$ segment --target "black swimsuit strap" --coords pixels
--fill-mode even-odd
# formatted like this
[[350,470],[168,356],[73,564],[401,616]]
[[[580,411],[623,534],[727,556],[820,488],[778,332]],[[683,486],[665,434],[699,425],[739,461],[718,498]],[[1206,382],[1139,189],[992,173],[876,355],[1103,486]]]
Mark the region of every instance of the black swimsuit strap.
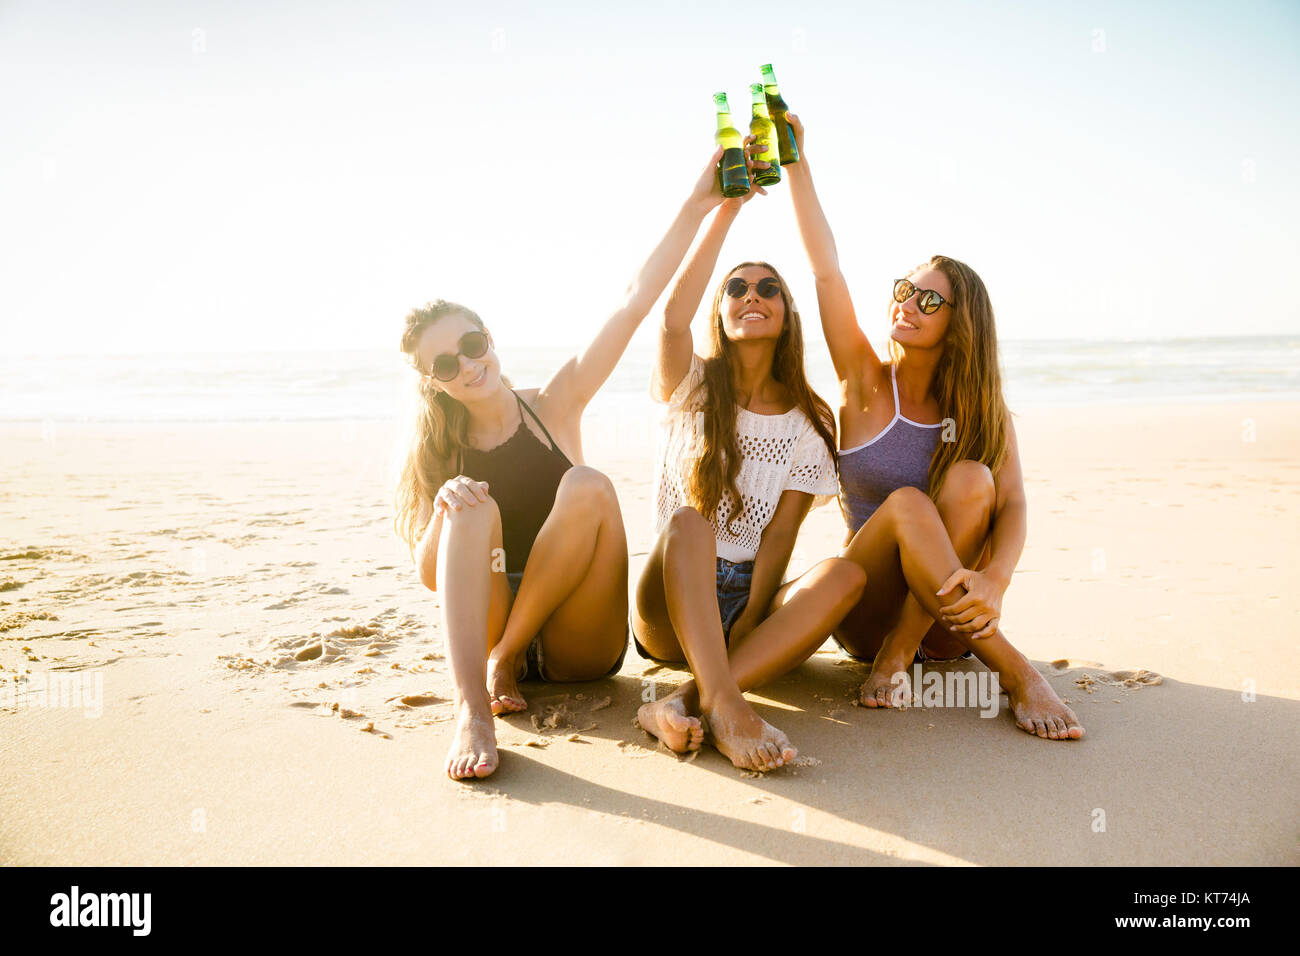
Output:
[[529,414],[542,430],[549,442],[552,450],[557,452],[563,456],[568,460],[566,455],[562,452],[540,419],[527,403],[516,393],[512,392],[515,396],[522,410],[526,410]]
[[[516,398],[521,410],[526,410],[533,419],[542,430],[551,445],[551,450],[559,454],[570,464],[569,460],[552,437],[544,424],[527,403],[516,393],[512,389],[512,393]],[[463,450],[458,449],[457,456],[457,474],[463,473]],[[521,413],[521,426],[523,426],[522,415]]]

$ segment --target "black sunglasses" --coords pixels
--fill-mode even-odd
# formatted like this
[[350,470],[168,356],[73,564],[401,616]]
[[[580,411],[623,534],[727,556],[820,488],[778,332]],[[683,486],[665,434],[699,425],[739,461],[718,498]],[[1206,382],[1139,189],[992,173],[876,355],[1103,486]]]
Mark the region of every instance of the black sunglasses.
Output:
[[763,298],[771,298],[780,294],[781,287],[779,281],[772,277],[765,277],[754,283],[750,283],[739,277],[733,277],[724,285],[724,290],[728,296],[737,299],[743,298],[747,293],[751,285],[755,287],[757,294]]
[[897,279],[894,285],[893,292],[894,300],[900,304],[905,302],[915,294],[918,294],[917,306],[923,314],[933,314],[944,304],[950,304],[940,294],[932,290],[918,289],[908,279]]
[[431,365],[431,373],[439,381],[448,382],[454,380],[460,372],[460,355],[472,359],[479,358],[487,352],[489,343],[487,335],[481,331],[471,331],[464,334],[458,341],[458,351],[454,353],[444,353],[436,356]]

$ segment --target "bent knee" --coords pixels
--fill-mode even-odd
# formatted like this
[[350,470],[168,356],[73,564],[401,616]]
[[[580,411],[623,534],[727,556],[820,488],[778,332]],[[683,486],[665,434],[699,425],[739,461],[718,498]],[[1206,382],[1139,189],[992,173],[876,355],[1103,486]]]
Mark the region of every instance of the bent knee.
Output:
[[866,571],[857,563],[845,557],[833,557],[820,562],[817,568],[819,577],[837,596],[839,603],[849,606],[856,604],[864,592],[867,581]]
[[712,535],[712,529],[708,522],[696,508],[688,506],[683,506],[676,509],[669,518],[665,528],[671,533],[687,533],[707,529]]
[[478,501],[472,505],[463,503],[459,509],[448,509],[443,518],[443,527],[462,527],[475,524],[484,524],[489,525],[500,522],[500,512],[498,504],[491,495],[487,495],[486,500]]
[[882,508],[887,506],[893,510],[907,513],[933,506],[933,502],[925,492],[913,486],[903,486],[890,493],[882,504]]
[[612,482],[603,472],[586,465],[576,465],[567,470],[562,477],[557,490],[557,495],[572,495],[583,501],[606,504],[610,502],[617,503],[616,491]]
[[984,463],[968,459],[964,459],[953,464],[946,474],[937,497],[939,506],[945,508],[956,506],[987,505],[992,503],[996,494],[996,486],[992,472]]

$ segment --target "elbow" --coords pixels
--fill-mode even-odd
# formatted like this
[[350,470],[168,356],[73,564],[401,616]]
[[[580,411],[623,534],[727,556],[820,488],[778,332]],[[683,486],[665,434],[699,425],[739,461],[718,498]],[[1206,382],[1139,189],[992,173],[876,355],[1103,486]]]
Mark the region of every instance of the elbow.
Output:
[[437,592],[437,553],[436,540],[431,545],[425,537],[417,547],[414,556],[415,569],[422,585],[432,592]]
[[436,560],[430,557],[428,558],[422,558],[417,564],[417,571],[421,582],[430,592],[437,592]]

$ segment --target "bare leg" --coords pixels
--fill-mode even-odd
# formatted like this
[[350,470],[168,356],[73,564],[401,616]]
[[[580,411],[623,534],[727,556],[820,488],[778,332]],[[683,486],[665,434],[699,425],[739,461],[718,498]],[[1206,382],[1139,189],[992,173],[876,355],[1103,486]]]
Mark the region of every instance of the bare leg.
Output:
[[[913,594],[907,592],[896,622],[885,635],[874,657],[872,669],[860,691],[859,700],[867,707],[906,706],[913,694],[906,671],[924,640],[928,656],[936,658],[955,658],[966,652],[966,646],[925,611]],[[974,567],[985,549],[995,504],[996,490],[993,477],[986,465],[965,459],[953,465],[946,475],[935,504],[957,556],[964,567]]]
[[[684,507],[674,514],[651,555],[638,587],[637,633],[651,654],[662,659],[687,659],[695,676],[666,699],[642,706],[637,717],[642,726],[678,752],[698,748],[703,732],[692,714],[698,707],[719,750],[741,769],[768,770],[782,765],[798,755],[784,734],[758,717],[743,696],[743,688],[768,680],[800,663],[813,651],[860,592],[864,579],[860,570],[836,558],[821,564],[797,581],[784,586],[773,601],[774,615],[763,621],[728,654],[717,608],[715,571],[716,547],[712,528],[695,510]],[[734,656],[740,657],[739,672],[746,684],[737,684]]]
[[[752,631],[735,642],[729,650],[729,662],[733,678],[741,692],[760,686],[788,672],[812,655],[860,596],[866,583],[866,575],[858,565],[846,558],[831,558],[821,562],[795,580],[786,583],[778,590],[763,621]],[[698,685],[692,680],[684,683],[667,699],[678,698],[687,712],[692,712],[699,706]]]
[[[960,599],[954,591],[941,603],[935,592],[960,565],[936,508],[925,494],[911,487],[894,492],[852,539],[843,554],[863,566],[870,581],[881,584],[883,590],[897,591],[899,575],[930,617],[937,617],[942,604]],[[998,629],[991,637],[976,640],[960,634],[959,638],[987,666],[998,674],[1001,687],[1008,693],[1017,727],[1047,739],[1078,739],[1085,733],[1071,709],[1061,701],[1044,679]]]
[[626,641],[627,599],[627,546],[621,513],[612,483],[599,470],[577,465],[562,477],[551,512],[534,542],[519,589],[501,637],[489,656],[486,677],[493,713],[520,711],[527,706],[517,687],[517,664],[534,636],[540,632],[547,679],[562,681],[590,680],[604,675],[622,654]]
[[502,574],[491,573],[492,550],[501,546],[500,513],[494,500],[489,497],[487,501],[447,513],[443,523],[437,557],[437,588],[441,596],[446,647],[454,690],[457,721],[454,738],[446,760],[446,772],[454,779],[482,778],[491,774],[499,764],[492,715],[485,684],[486,662],[489,648],[504,627],[510,600],[509,588]]
[[[668,539],[668,528],[655,541],[638,582],[635,605],[632,616],[634,633],[644,648],[657,660],[684,661],[685,657],[670,620],[664,583],[664,555]],[[637,721],[642,728],[657,738],[670,750],[681,753],[700,749],[704,736],[703,728],[698,716],[687,711],[678,695],[644,704],[638,710]],[[716,605],[716,590],[712,597]],[[721,629],[720,615],[717,626]]]

